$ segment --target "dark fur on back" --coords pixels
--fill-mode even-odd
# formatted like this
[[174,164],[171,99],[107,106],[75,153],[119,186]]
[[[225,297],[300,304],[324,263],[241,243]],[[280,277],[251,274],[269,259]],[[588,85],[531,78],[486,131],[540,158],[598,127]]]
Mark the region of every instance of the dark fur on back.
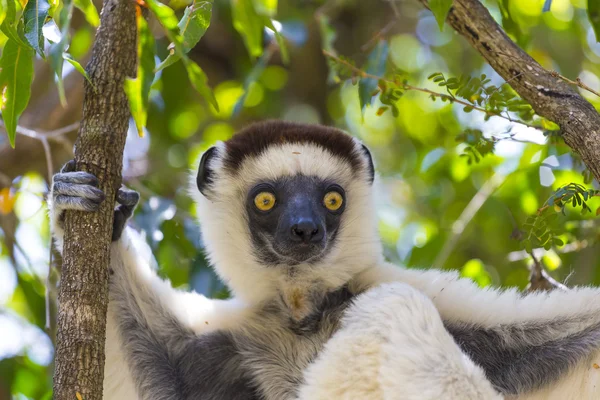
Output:
[[258,156],[271,145],[278,143],[311,143],[319,145],[333,154],[348,161],[356,169],[361,169],[361,155],[357,154],[355,144],[351,136],[338,129],[324,126],[272,120],[253,124],[242,130],[226,142],[227,151],[224,160],[225,167],[233,172],[237,171],[246,157]]
[[[515,395],[539,389],[561,378],[567,371],[592,354],[600,345],[600,325],[592,326],[575,334],[559,339],[551,340],[539,345],[507,346],[505,338],[522,336],[534,337],[543,335],[548,326],[543,324],[539,325],[533,324],[516,327],[500,327],[496,329],[485,329],[472,326],[450,324],[446,323],[446,327],[461,349],[477,364],[484,369],[486,375],[496,389],[506,395]],[[560,330],[560,321],[551,326],[555,330]]]

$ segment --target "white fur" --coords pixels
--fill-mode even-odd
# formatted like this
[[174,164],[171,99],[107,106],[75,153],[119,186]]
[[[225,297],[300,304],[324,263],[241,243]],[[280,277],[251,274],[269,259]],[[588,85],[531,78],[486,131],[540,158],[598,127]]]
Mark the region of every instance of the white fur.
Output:
[[[244,159],[238,174],[232,175],[222,165],[222,157],[218,158],[209,166],[216,171],[215,186],[208,199],[200,194],[197,189],[190,190],[195,199],[203,237],[211,264],[230,287],[235,295],[246,302],[256,304],[273,297],[279,291],[303,290],[317,282],[327,288],[339,287],[360,271],[381,262],[382,247],[378,239],[371,186],[366,175],[353,170],[350,164],[333,155],[324,149],[314,145],[288,143],[269,147],[260,157]],[[251,257],[252,246],[244,212],[246,194],[252,186],[266,179],[274,179],[297,174],[303,174],[332,180],[342,186],[346,193],[346,207],[337,240],[338,245],[317,265],[302,265],[297,268],[298,273],[291,279],[282,268],[266,268]],[[356,152],[360,151],[360,144],[356,141]],[[221,145],[219,149],[222,155],[225,149]]]
[[501,399],[484,376],[483,371],[464,355],[446,330],[436,309],[430,300],[417,290],[403,283],[393,283],[374,288],[358,297],[342,321],[342,327],[330,340],[318,358],[305,372],[305,383],[300,392],[300,400],[353,399],[369,400],[390,399],[419,400],[435,400],[439,399],[458,400]]

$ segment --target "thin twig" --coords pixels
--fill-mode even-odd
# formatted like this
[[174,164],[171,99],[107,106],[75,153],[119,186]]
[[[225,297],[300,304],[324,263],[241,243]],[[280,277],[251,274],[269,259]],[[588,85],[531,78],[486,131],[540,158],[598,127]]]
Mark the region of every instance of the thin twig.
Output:
[[592,93],[597,96],[600,97],[600,92],[597,91],[593,89],[584,83],[579,77],[574,80],[572,80],[562,75],[555,71],[550,71],[551,75],[555,77],[559,78],[566,82],[579,87],[587,91]]
[[[50,303],[50,279],[52,271],[52,237],[50,234],[49,245],[49,251],[48,270],[46,279],[45,290],[45,328],[49,333],[51,328]],[[41,142],[44,149],[47,167],[48,181],[48,185],[49,191],[51,191],[52,179],[53,171],[54,171],[52,159],[51,149],[49,145],[47,137],[43,136],[39,138]]]
[[497,173],[484,183],[484,184],[474,196],[465,208],[457,220],[453,224],[450,238],[446,241],[442,249],[436,258],[433,265],[436,268],[442,268],[450,255],[456,246],[466,227],[491,195],[505,182],[505,176],[501,174]]
[[380,80],[400,87],[406,90],[411,90],[426,93],[431,96],[470,107],[470,108],[484,113],[490,116],[500,117],[513,123],[517,123],[534,129],[542,130],[541,126],[534,125],[520,120],[516,120],[498,113],[484,109],[466,101],[461,100],[453,96],[446,94],[437,92],[424,88],[422,88],[405,83],[401,83],[368,73],[355,66],[348,62],[325,50],[322,51],[324,55],[349,68],[361,78],[368,78]]
[[529,285],[525,288],[525,292],[531,292],[535,291],[544,290],[548,291],[556,289],[569,290],[567,286],[557,281],[549,275],[543,266],[541,261],[537,259],[536,255],[530,254],[533,261],[533,264],[530,269],[531,272],[530,277]]
[[384,37],[395,25],[398,21],[396,17],[394,19],[390,21],[382,28],[378,31],[376,33],[371,39],[361,46],[360,49],[363,53],[364,52],[370,49],[373,44],[374,44]]

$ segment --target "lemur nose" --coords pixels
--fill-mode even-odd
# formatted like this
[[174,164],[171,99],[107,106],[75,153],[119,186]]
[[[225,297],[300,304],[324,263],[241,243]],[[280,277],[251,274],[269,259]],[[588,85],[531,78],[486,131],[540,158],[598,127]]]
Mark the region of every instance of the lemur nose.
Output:
[[323,237],[323,229],[320,229],[313,219],[303,219],[294,224],[291,228],[291,239],[294,241],[307,243],[312,242],[320,242]]

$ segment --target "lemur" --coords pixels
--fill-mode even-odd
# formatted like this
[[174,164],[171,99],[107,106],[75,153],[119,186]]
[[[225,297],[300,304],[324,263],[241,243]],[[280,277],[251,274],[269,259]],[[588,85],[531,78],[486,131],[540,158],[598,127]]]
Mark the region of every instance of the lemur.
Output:
[[[104,392],[107,399],[321,399],[440,398],[440,393],[449,399],[550,398],[550,390],[561,398],[598,398],[600,380],[593,361],[600,362],[600,290],[588,288],[524,295],[512,290],[482,289],[452,272],[398,268],[384,261],[377,229],[373,196],[374,165],[368,149],[357,140],[335,128],[278,121],[249,125],[230,139],[205,151],[191,185],[206,251],[212,266],[234,294],[231,300],[211,300],[197,294],[177,291],[156,275],[149,249],[132,229],[124,229],[140,196],[124,188],[117,193],[113,236]],[[95,211],[103,198],[92,175],[74,170],[75,163],[69,163],[53,178],[50,212],[57,248],[62,249],[62,210]]]

